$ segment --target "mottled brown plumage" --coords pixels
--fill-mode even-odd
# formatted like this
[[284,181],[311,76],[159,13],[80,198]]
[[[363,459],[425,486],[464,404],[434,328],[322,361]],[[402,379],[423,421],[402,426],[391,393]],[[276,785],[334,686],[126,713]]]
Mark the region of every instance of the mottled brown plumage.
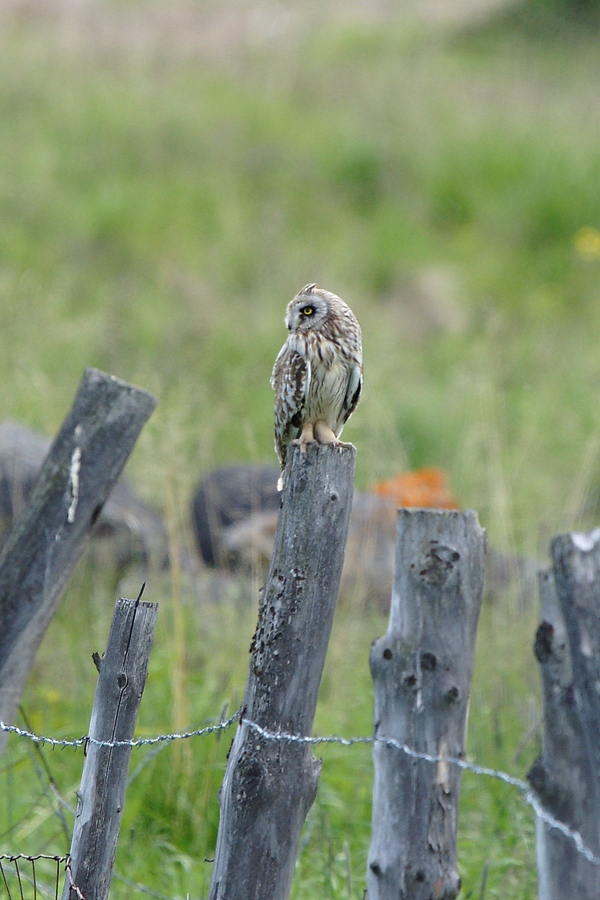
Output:
[[283,470],[285,464],[289,442],[297,438],[302,446],[314,440],[324,443],[337,442],[347,420],[357,406],[362,386],[362,345],[360,325],[346,303],[333,293],[309,283],[287,306],[285,321],[289,334],[275,362],[270,382],[276,393],[275,406],[275,448]]

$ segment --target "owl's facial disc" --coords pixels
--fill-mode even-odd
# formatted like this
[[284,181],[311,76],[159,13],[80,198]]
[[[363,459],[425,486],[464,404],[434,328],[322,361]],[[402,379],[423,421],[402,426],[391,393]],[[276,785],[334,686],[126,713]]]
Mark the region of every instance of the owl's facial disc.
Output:
[[299,295],[289,304],[286,316],[286,324],[289,332],[305,332],[320,327],[327,314],[327,305],[323,298],[316,296],[307,296]]

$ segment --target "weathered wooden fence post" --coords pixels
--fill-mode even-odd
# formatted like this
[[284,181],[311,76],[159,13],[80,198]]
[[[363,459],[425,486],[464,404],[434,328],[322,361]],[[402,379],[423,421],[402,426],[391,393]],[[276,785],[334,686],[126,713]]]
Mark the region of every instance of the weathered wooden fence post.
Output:
[[242,718],[232,746],[221,792],[221,816],[209,900],[284,900],[289,894],[300,832],[316,793],[320,766],[305,743],[269,738],[251,726],[253,722],[266,732],[310,736],[341,574],[352,498],[355,448],[310,445],[304,454],[294,445],[286,469],[282,503],[269,574],[261,595],[258,622],[253,640]]
[[147,673],[148,662],[158,610],[158,604],[120,598],[116,605],[106,652],[99,660],[99,675],[91,719],[87,751],[78,798],[77,812],[70,854],[70,863],[62,896],[63,900],[81,900],[77,888],[85,900],[106,900],[109,891],[124,802],[131,747],[126,744],[119,746],[100,746],[98,742],[127,742],[132,740]]
[[[578,834],[590,852],[600,858],[600,699],[598,695],[600,678],[600,529],[590,534],[573,533],[559,536],[552,543],[553,569],[540,573],[541,623],[536,633],[535,652],[540,665],[543,691],[544,713],[543,754],[531,767],[528,777],[546,812]],[[537,824],[537,855],[540,900],[594,900],[600,896],[600,866],[586,857],[571,839],[539,818]]]
[[[370,660],[375,692],[374,790],[372,832],[367,874],[368,900],[452,900],[460,891],[456,845],[461,769],[444,761],[444,757],[463,758],[465,753],[465,729],[473,664],[476,630],[482,595],[486,540],[474,512],[399,509],[393,594],[387,634],[373,643]],[[435,762],[414,758],[399,747],[437,758]]]
[[[86,544],[86,538],[111,490],[118,479],[142,428],[158,402],[152,395],[93,368],[87,368],[79,387],[73,406],[51,448],[23,513],[11,532],[0,555],[0,723],[12,723],[33,660],[73,569]],[[0,730],[0,754],[8,734]]]

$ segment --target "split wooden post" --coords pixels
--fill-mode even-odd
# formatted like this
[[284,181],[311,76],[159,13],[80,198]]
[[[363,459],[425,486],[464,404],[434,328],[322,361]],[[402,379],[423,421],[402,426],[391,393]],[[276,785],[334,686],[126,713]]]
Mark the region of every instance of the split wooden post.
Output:
[[[598,855],[600,818],[598,772],[587,742],[579,701],[574,683],[572,656],[563,613],[557,595],[553,569],[540,572],[541,623],[537,630],[534,649],[540,667],[543,695],[544,727],[542,756],[535,761],[527,776],[546,812],[579,834],[587,847]],[[538,817],[536,824],[537,838],[538,900],[581,900],[600,897],[600,867],[584,857],[573,840]],[[600,582],[595,581],[600,596]]]
[[[456,842],[461,770],[443,758],[464,758],[466,721],[473,666],[476,631],[482,596],[486,539],[474,512],[401,509],[398,518],[394,583],[388,632],[373,643],[370,659],[375,695],[374,791],[372,833],[367,872],[368,900],[451,900],[460,893]],[[437,758],[433,762],[415,758],[400,747]]]
[[146,681],[148,662],[158,610],[158,604],[120,598],[116,605],[106,652],[98,661],[99,675],[91,719],[87,751],[78,798],[77,812],[70,854],[70,863],[61,900],[106,900],[109,891],[124,803],[131,748],[127,743],[120,746],[101,746],[96,742],[128,742],[133,739],[139,706]]
[[[88,534],[125,465],[141,430],[158,402],[152,395],[93,368],[87,368],[72,407],[45,460],[37,482],[21,516],[11,532],[0,554],[0,722],[10,725],[14,718],[24,686],[40,643],[52,618],[75,565],[85,547]],[[8,735],[0,729],[0,754]]]
[[251,722],[268,732],[310,736],[341,575],[352,499],[355,456],[355,448],[314,445],[304,453],[293,445],[285,472],[285,484],[270,570],[260,600],[258,623],[253,640],[242,718],[232,746],[221,792],[221,816],[209,900],[285,900],[289,895],[301,829],[316,794],[321,762],[314,759],[308,744],[269,737],[256,731]]

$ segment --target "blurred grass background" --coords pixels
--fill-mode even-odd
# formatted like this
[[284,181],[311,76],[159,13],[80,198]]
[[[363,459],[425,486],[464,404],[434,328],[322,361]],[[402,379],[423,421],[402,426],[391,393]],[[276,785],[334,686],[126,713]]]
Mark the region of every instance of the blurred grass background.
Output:
[[[596,522],[600,481],[600,290],[600,60],[597,0],[498,2],[422,3],[233,3],[133,0],[7,0],[0,12],[0,418],[12,417],[52,435],[66,413],[85,365],[94,365],[155,392],[161,400],[132,457],[129,472],[140,494],[167,513],[172,532],[189,542],[188,502],[199,477],[226,462],[273,460],[270,370],[283,338],[284,305],[303,284],[313,280],[345,297],[362,323],[365,354],[365,397],[344,435],[358,447],[358,488],[412,466],[441,465],[463,505],[477,510],[494,549],[544,560],[552,534]],[[129,789],[117,864],[119,874],[168,897],[206,896],[218,821],[218,792],[229,737],[168,746],[139,770]],[[198,726],[241,701],[255,609],[207,606],[188,583],[156,574],[146,590],[162,607],[140,719],[140,735]],[[483,610],[469,727],[469,755],[522,777],[539,750],[539,692],[531,645],[537,617],[535,597],[524,607],[508,596]],[[53,736],[85,734],[96,680],[89,654],[105,646],[114,597],[102,575],[82,565],[42,648],[22,706],[33,728]],[[305,831],[292,897],[361,898],[370,824],[371,761],[368,747],[326,748],[320,790]],[[533,898],[537,892],[532,814],[508,787],[465,775],[459,849],[464,898]],[[368,645],[386,626],[384,618],[342,605],[337,616],[314,732],[368,735],[373,727]],[[36,750],[13,739],[0,764],[0,850],[66,852],[72,813],[63,827],[51,808],[58,803]],[[73,806],[82,763],[81,753],[43,750],[59,793]],[[112,896],[130,896],[133,889],[116,879]],[[145,757],[135,750],[132,773]]]

